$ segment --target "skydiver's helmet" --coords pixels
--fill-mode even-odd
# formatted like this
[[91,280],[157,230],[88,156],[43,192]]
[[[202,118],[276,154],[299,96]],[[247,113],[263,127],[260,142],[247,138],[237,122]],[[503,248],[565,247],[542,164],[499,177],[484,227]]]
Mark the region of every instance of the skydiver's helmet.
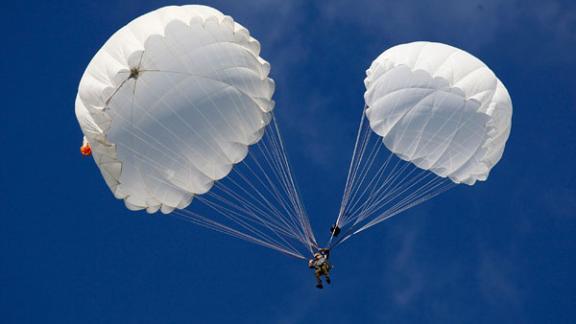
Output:
[[317,259],[321,258],[322,254],[320,252],[316,252],[315,254],[314,252],[314,259]]

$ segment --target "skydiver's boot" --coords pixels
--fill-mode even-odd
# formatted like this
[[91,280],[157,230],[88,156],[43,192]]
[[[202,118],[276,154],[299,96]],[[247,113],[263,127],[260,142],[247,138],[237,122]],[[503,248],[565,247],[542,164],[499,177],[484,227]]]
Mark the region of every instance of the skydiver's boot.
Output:
[[331,282],[331,280],[329,276],[329,275],[326,274],[325,277],[327,285],[328,284],[332,283]]

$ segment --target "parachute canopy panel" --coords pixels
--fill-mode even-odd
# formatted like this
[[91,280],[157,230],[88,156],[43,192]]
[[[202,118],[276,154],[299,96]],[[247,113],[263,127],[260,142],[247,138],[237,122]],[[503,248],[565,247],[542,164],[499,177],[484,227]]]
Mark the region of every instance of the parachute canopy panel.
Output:
[[245,158],[249,146],[258,142],[270,120],[274,103],[271,98],[274,91],[274,81],[268,77],[270,65],[259,56],[260,46],[244,27],[213,8],[197,5],[165,7],[146,14],[134,20],[114,34],[94,56],[81,79],[76,100],[76,114],[84,134],[91,147],[94,158],[106,182],[115,196],[123,200],[129,209],[168,213],[177,208],[184,208],[189,205],[194,195],[209,191],[215,181],[224,178],[234,166]]
[[373,131],[382,137],[382,141],[391,152],[422,169],[429,170],[441,177],[447,177],[456,183],[474,184],[478,180],[485,180],[491,169],[501,158],[511,128],[512,103],[506,88],[485,64],[467,52],[445,44],[429,42],[415,42],[396,46],[385,51],[375,60],[367,71],[365,99],[367,107],[366,116]]

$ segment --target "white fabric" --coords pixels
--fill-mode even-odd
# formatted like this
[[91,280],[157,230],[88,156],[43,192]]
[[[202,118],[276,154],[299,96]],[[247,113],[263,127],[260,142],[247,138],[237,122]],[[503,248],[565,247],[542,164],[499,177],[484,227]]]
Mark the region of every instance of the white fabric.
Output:
[[372,130],[382,137],[386,147],[402,159],[412,162],[420,168],[431,171],[442,177],[448,177],[456,183],[474,184],[478,180],[486,180],[491,168],[500,160],[510,132],[512,111],[512,103],[506,88],[485,64],[467,52],[445,44],[428,42],[415,42],[396,46],[387,50],[378,57],[367,71],[365,99],[367,107],[366,114]]
[[215,181],[224,178],[234,165],[245,158],[249,146],[259,141],[267,124],[274,104],[271,98],[274,91],[274,81],[267,77],[271,66],[259,56],[260,46],[245,28],[213,8],[197,5],[165,7],[146,14],[134,20],[114,34],[97,53],[88,66],[81,80],[76,101],[76,114],[83,132],[91,146],[94,158],[106,182],[116,197],[124,200],[127,207],[132,210],[146,209],[150,213],[160,210],[165,213],[189,205],[194,195],[208,192]]

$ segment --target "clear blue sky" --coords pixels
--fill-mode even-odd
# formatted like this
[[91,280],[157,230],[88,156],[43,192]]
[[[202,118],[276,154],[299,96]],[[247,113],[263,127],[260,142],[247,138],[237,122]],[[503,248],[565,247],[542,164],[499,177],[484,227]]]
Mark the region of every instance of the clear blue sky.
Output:
[[277,82],[277,110],[295,173],[314,227],[321,242],[338,209],[363,99],[363,72],[380,52],[398,43],[420,40],[441,41],[469,51],[489,65],[507,86],[514,104],[513,131],[503,158],[486,183],[456,189],[365,232],[346,243],[334,255],[333,286],[317,292],[312,274],[301,261],[165,216],[130,212],[113,198],[92,161],[78,155],[81,133],[74,115],[74,99],[82,72],[94,53],[114,31],[141,14],[173,2],[132,0],[116,1],[3,2],[1,61],[2,80],[0,194],[0,323],[306,323],[313,321],[336,323],[574,323],[576,316],[576,168],[576,2],[555,0],[497,1],[393,1],[205,1],[249,28],[262,45],[262,56],[272,64],[272,76]]

